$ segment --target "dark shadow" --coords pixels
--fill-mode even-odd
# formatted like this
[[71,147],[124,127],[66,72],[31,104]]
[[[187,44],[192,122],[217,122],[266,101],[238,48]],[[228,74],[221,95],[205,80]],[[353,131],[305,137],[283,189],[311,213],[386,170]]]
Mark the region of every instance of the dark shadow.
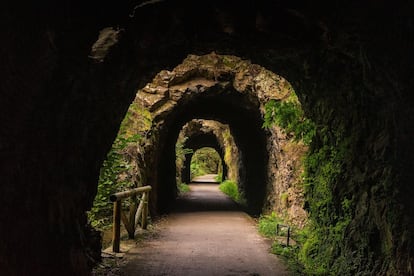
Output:
[[243,211],[240,205],[235,202],[227,196],[222,193],[216,189],[218,185],[213,183],[193,183],[191,184],[201,189],[195,189],[178,197],[174,204],[172,208],[172,213],[208,212],[215,211],[219,212],[222,211],[226,212]]

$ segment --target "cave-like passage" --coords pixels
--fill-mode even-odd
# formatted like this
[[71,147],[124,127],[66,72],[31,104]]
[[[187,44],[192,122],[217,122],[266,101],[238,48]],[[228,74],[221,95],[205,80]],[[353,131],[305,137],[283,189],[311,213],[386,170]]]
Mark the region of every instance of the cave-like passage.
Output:
[[212,148],[213,147],[198,146],[198,149],[194,151],[188,158],[190,161],[188,168],[182,168],[187,171],[190,170],[190,174],[191,178],[190,182],[192,183],[196,182],[215,183],[219,183],[218,177],[222,178],[222,175],[224,163],[224,158],[223,153],[219,154],[216,149]]
[[252,219],[233,201],[218,190],[217,185],[198,183],[190,186],[190,192],[178,198],[171,213],[165,219],[165,223],[161,225],[160,234],[154,239],[145,241],[128,252],[128,262],[122,269],[124,275],[270,275],[288,275],[286,269],[277,256],[269,253],[268,244],[258,233]]
[[189,183],[192,181],[191,172],[191,162],[193,159],[195,153],[199,150],[203,148],[210,148],[215,150],[221,159],[221,167],[222,165],[221,171],[222,179],[226,178],[227,172],[227,166],[224,161],[224,152],[218,141],[216,136],[212,133],[208,133],[204,134],[198,134],[187,138],[190,138],[184,142],[184,147],[193,151],[186,154],[183,166],[181,173],[182,183]]
[[247,207],[250,214],[259,215],[264,203],[266,188],[267,166],[268,154],[266,150],[266,134],[262,128],[263,122],[259,109],[245,96],[230,90],[219,94],[205,95],[199,97],[195,97],[185,105],[178,106],[175,114],[166,119],[165,127],[168,131],[160,144],[158,151],[160,161],[157,168],[158,176],[158,184],[156,188],[158,194],[157,199],[158,208],[162,211],[167,211],[170,207],[176,196],[177,192],[176,188],[175,145],[180,131],[184,124],[192,119],[199,118],[218,121],[229,125],[232,134],[240,155],[240,160],[238,165],[239,173],[239,187],[246,197]]

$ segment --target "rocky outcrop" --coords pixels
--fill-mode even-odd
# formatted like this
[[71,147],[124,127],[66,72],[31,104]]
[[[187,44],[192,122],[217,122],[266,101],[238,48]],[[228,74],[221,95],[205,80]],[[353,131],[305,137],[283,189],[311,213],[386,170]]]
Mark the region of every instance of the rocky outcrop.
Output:
[[[243,97],[244,101],[240,103],[240,108],[246,113],[255,112],[259,115],[256,124],[262,126],[265,110],[264,106],[270,100],[284,101],[289,98],[293,90],[289,83],[284,79],[260,66],[251,63],[234,56],[211,54],[200,56],[190,55],[179,65],[171,71],[162,71],[138,93],[135,101],[151,112],[154,123],[146,147],[146,173],[149,179],[157,179],[160,171],[155,169],[158,165],[153,157],[160,155],[160,144],[166,143],[162,136],[175,128],[168,125],[170,120],[181,120],[176,114],[178,109],[183,109],[194,102],[200,101],[206,98],[214,102],[207,112],[221,121],[226,120],[228,110],[220,111],[224,114],[216,114],[214,103],[217,99],[227,99],[235,95]],[[259,130],[266,137],[263,142],[268,154],[260,153],[267,171],[264,182],[256,185],[262,185],[264,199],[259,202],[251,209],[274,211],[300,227],[304,225],[307,216],[303,208],[304,203],[303,188],[300,183],[300,172],[303,171],[301,161],[306,151],[306,147],[296,142],[278,126],[272,126],[269,131]],[[250,160],[238,158],[245,153],[238,151],[237,146],[238,136],[234,137],[235,145],[227,150],[224,145],[225,137],[235,136],[238,131],[233,124],[229,124],[229,132],[223,132],[223,127],[209,121],[192,121],[190,125],[186,124],[180,134],[190,138],[198,131],[206,133],[210,130],[218,140],[222,157],[230,161],[229,174],[239,183],[241,192],[248,196],[257,193],[257,188],[248,180],[257,176],[253,175],[246,176]],[[240,122],[238,127],[242,127],[253,136],[260,136],[257,130]],[[256,151],[255,143],[247,143],[245,151]],[[226,150],[237,154],[233,157],[229,154],[225,155]],[[196,111],[188,116],[198,119]],[[229,99],[228,104],[232,104]]]
[[[115,137],[120,123],[137,90],[143,88],[160,70],[171,70],[190,53],[203,54],[212,52],[240,56],[281,75],[293,85],[308,116],[314,120],[320,129],[339,133],[350,152],[342,165],[344,172],[332,188],[332,217],[340,216],[343,198],[353,198],[352,224],[337,244],[327,239],[320,255],[331,256],[331,263],[342,259],[351,272],[338,268],[338,274],[411,275],[414,265],[414,230],[413,144],[414,116],[412,90],[413,54],[412,1],[313,1],[312,5],[304,1],[286,2],[274,1],[207,1],[200,10],[198,1],[149,1],[144,5],[132,6],[131,2],[71,1],[70,5],[46,0],[38,2],[5,1],[0,12],[3,25],[0,69],[1,75],[0,128],[1,182],[0,236],[5,237],[0,244],[0,267],[5,275],[85,275],[89,273],[87,247],[92,235],[87,229],[85,211],[91,207],[101,164]],[[89,57],[101,30],[112,26],[113,30],[124,29],[100,63]],[[259,132],[260,128],[252,117],[241,112],[236,105],[246,99],[233,97],[226,105],[220,103],[215,106],[218,113],[229,109]],[[248,153],[255,163],[262,165],[259,155],[246,151],[247,140],[258,142],[262,138],[249,136],[240,126],[234,136],[242,152],[241,159]],[[310,151],[318,151],[326,143],[335,144],[336,135],[316,140]],[[199,104],[190,110],[202,115],[203,105]],[[166,144],[163,153],[173,150],[173,145]],[[160,168],[167,170],[170,165],[161,163]],[[186,110],[180,110],[180,116],[187,116]],[[179,128],[173,128],[174,132],[178,137]],[[309,202],[318,200],[310,195]],[[337,255],[331,255],[333,247]],[[358,252],[358,259],[352,253]]]
[[190,167],[192,155],[199,149],[203,147],[210,147],[216,150],[219,154],[222,160],[223,165],[222,174],[222,179],[224,180],[228,179],[238,182],[238,150],[230,131],[229,126],[216,121],[198,119],[194,119],[184,125],[178,137],[177,143],[181,143],[184,148],[192,149],[193,153],[186,154],[184,162],[179,169],[178,181],[185,183],[190,183]]

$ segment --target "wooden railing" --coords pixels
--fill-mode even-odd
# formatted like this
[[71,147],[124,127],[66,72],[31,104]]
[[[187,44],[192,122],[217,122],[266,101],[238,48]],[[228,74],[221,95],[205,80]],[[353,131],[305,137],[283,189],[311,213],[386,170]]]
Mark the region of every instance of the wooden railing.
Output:
[[280,233],[282,228],[288,229],[287,230],[286,237],[287,241],[286,239],[286,245],[289,246],[290,242],[291,231],[291,227],[289,225],[277,224],[276,229],[276,235],[277,237]]
[[[110,200],[114,202],[113,213],[113,244],[112,248],[113,252],[120,253],[120,233],[121,219],[128,233],[129,238],[134,238],[136,228],[141,218],[141,229],[147,229],[148,205],[149,193],[151,190],[151,186],[144,186],[141,187],[122,192],[116,193],[110,196]],[[135,202],[131,202],[129,212],[129,218],[122,210],[122,199],[139,195],[137,194],[142,194],[139,205],[138,206]]]

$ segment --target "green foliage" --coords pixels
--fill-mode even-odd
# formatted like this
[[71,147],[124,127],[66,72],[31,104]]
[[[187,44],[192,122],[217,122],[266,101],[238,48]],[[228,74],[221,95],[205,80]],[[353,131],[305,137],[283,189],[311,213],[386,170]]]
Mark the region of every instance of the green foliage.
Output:
[[[310,219],[309,223],[303,230],[297,231],[295,238],[297,245],[289,249],[277,243],[273,247],[273,252],[288,258],[289,265],[297,272],[307,275],[327,275],[352,274],[352,263],[359,253],[349,253],[344,248],[344,238],[352,219],[355,207],[352,196],[342,198],[341,204],[337,204],[338,198],[335,198],[333,191],[341,184],[346,168],[346,162],[351,159],[349,155],[350,142],[345,137],[342,125],[338,125],[336,130],[321,127],[316,133],[316,127],[310,120],[305,118],[297,98],[294,96],[285,101],[269,101],[265,107],[266,112],[264,127],[270,127],[275,124],[281,127],[288,133],[292,133],[297,140],[302,139],[305,144],[311,145],[310,149],[304,159],[304,168],[303,181]],[[275,225],[277,218],[270,216],[261,218],[258,225],[264,229],[260,232],[267,236]]]
[[[298,259],[298,254],[300,247],[299,245],[302,240],[303,242],[303,235],[304,231],[295,229],[291,231],[291,236],[296,242],[296,244],[288,246],[277,239],[276,230],[278,224],[282,224],[286,225],[287,223],[275,213],[273,212],[269,215],[263,215],[259,218],[258,225],[258,229],[261,234],[266,237],[274,240],[272,247],[272,253],[282,256],[287,263],[289,268],[294,275],[303,275],[303,268],[300,263]],[[280,233],[278,234],[281,235],[286,236],[286,232]]]
[[277,125],[284,129],[288,133],[293,133],[296,140],[302,140],[306,145],[310,144],[315,134],[315,125],[310,119],[306,118],[298,100],[296,95],[293,92],[290,97],[286,101],[281,101],[271,100],[266,103],[265,107],[265,111],[264,122],[263,127],[268,128],[274,125]]
[[242,197],[238,190],[238,187],[236,182],[228,180],[222,182],[219,186],[220,191],[227,195],[235,201],[239,203],[241,203],[242,199]]
[[177,141],[175,151],[176,149],[176,178],[178,190],[180,188],[179,185],[181,182],[181,172],[184,166],[184,162],[186,158],[187,158],[189,154],[193,153],[192,149],[185,148],[184,145],[188,137],[179,137]]
[[125,189],[134,185],[128,178],[120,178],[121,175],[130,169],[130,163],[125,158],[123,152],[125,148],[136,143],[141,139],[141,135],[135,134],[128,138],[124,138],[119,136],[115,140],[111,149],[108,153],[106,159],[101,167],[98,185],[97,194],[94,200],[93,206],[88,213],[88,217],[93,227],[101,227],[108,223],[109,220],[112,213],[112,203],[109,199],[109,196],[114,193]]
[[263,215],[259,218],[258,229],[261,234],[266,237],[275,237],[277,224],[283,224],[283,220],[277,216],[273,211],[270,215]]
[[191,163],[191,178],[207,174],[216,174],[219,172],[222,162],[220,157],[216,150],[209,148],[205,147],[200,149],[195,152],[192,158]]
[[178,183],[178,190],[180,194],[182,194],[186,193],[190,191],[190,187],[185,183]]
[[[350,266],[346,261],[350,256],[343,256],[345,250],[341,250],[343,247],[345,234],[352,217],[354,207],[352,198],[343,198],[341,204],[336,204],[333,192],[335,187],[341,183],[345,168],[345,163],[348,158],[349,150],[349,143],[347,139],[342,138],[342,133],[338,131],[334,132],[324,128],[318,134],[320,141],[323,142],[319,147],[312,147],[308,153],[304,161],[305,168],[304,179],[304,184],[307,201],[309,205],[309,213],[311,222],[307,227],[303,237],[303,242],[298,252],[298,260],[303,267],[304,273],[311,275],[335,275],[343,273],[348,270]],[[340,261],[342,264],[338,265]]]
[[220,183],[224,181],[222,180],[223,178],[222,172],[216,175],[218,176],[215,177],[215,181]]

